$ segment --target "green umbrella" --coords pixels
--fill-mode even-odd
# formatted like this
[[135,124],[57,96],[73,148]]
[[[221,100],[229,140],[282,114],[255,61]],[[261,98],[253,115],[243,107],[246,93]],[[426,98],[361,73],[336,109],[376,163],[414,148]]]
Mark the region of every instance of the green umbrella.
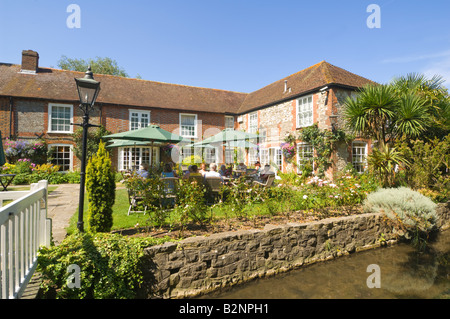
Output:
[[231,141],[227,143],[227,146],[232,147],[253,148],[255,148],[259,147],[255,144],[248,141],[242,140],[239,141]]
[[2,166],[6,163],[5,154],[4,154],[2,138],[1,131],[0,132],[0,166]]
[[204,140],[200,142],[194,143],[194,146],[199,146],[207,144],[220,143],[225,143],[235,141],[240,141],[259,138],[257,134],[255,134],[237,130],[231,129],[224,129],[224,130],[215,135],[205,139]]
[[135,141],[158,142],[177,143],[183,141],[182,137],[176,134],[167,131],[163,129],[156,125],[151,125],[141,129],[118,133],[105,136],[102,138],[106,139],[110,138],[115,139],[130,140]]
[[150,143],[148,142],[139,141],[125,140],[111,140],[107,142],[111,142],[113,143],[106,146],[107,148],[122,147],[142,146],[148,145]]

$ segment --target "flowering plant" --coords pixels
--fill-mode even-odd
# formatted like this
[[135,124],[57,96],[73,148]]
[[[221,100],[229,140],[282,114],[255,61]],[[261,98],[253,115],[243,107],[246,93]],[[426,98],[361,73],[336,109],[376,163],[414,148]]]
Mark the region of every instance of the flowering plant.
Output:
[[47,149],[45,141],[39,140],[30,141],[28,140],[14,140],[6,139],[5,144],[5,153],[7,160],[11,163],[15,163],[21,159],[29,159],[33,162],[44,163],[47,158]]
[[288,143],[282,143],[281,145],[281,149],[286,160],[288,161],[292,159],[294,157],[295,153],[295,146]]

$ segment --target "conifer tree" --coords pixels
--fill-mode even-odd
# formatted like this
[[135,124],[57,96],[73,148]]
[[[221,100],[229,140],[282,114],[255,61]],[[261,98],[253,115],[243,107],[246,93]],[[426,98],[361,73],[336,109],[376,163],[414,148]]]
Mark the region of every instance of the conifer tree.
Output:
[[106,150],[104,143],[101,141],[96,155],[92,156],[88,163],[86,170],[86,187],[88,198],[88,220],[89,230],[93,232],[109,232],[111,229],[113,221],[112,214],[112,209],[115,199],[115,180],[111,160],[109,154]]

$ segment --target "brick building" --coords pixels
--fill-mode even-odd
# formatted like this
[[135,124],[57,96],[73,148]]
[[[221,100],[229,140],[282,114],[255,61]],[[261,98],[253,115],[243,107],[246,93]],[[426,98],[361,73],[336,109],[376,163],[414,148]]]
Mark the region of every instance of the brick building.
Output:
[[[262,138],[258,150],[250,150],[245,159],[250,164],[259,159],[262,163],[273,163],[285,171],[293,168],[283,160],[280,145],[286,135],[316,122],[320,129],[330,129],[334,118],[342,126],[342,102],[359,87],[373,82],[323,61],[306,69],[280,80],[252,93],[245,93],[164,83],[106,75],[95,74],[95,79],[101,82],[101,90],[91,120],[92,124],[100,124],[113,133],[122,132],[153,124],[197,142],[225,128],[232,128],[259,133]],[[22,52],[22,65],[0,63],[0,130],[4,138],[34,139],[42,136],[55,152],[55,161],[67,170],[73,170],[79,162],[73,154],[73,123],[81,123],[81,112],[78,108],[78,97],[74,78],[84,77],[84,73],[39,67],[39,53],[29,50]],[[113,149],[113,157],[117,169],[125,169],[133,161],[154,161],[167,160],[159,147],[142,147]],[[350,161],[357,163],[367,151],[367,143],[358,142],[354,146],[340,145],[335,158],[335,169],[340,168]],[[231,151],[227,151],[224,159],[218,156],[218,150],[209,150],[206,156],[210,161],[231,161]],[[298,163],[313,150],[311,146],[303,144],[299,140],[297,154]],[[184,156],[189,155],[190,151],[185,149]]]

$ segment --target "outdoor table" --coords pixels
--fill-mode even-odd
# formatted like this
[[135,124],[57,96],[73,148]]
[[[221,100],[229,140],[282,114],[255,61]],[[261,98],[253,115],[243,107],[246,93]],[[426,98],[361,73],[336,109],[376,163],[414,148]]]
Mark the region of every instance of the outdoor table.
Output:
[[[7,191],[7,188],[13,180],[16,175],[17,174],[0,174],[0,183],[3,188],[2,192],[3,191]],[[4,181],[5,178],[5,183]]]

